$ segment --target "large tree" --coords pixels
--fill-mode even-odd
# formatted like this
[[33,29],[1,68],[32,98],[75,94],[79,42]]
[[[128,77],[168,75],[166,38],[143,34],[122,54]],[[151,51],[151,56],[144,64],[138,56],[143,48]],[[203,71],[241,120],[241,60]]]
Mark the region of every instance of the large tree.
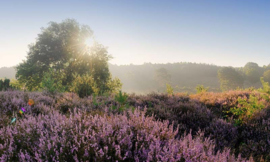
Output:
[[86,40],[92,37],[93,33],[89,26],[81,25],[74,19],[67,19],[60,23],[50,22],[48,28],[42,28],[40,35],[39,33],[35,43],[29,45],[29,51],[27,56],[27,60],[17,66],[17,70],[16,77],[21,83],[25,83],[27,88],[30,90],[36,90],[41,87],[41,83],[44,79],[43,77],[47,75],[51,70],[63,74],[60,78],[54,78],[54,80],[59,81],[57,79],[61,78],[61,83],[69,89],[71,89],[72,83],[77,77],[84,75],[91,76],[94,80],[101,91],[105,92],[110,90],[108,82],[112,81],[108,67],[108,62],[112,57],[108,54],[107,49],[100,44],[96,43],[91,48],[86,45]]
[[247,80],[251,83],[255,83],[260,81],[260,78],[263,74],[263,68],[259,67],[257,63],[249,62],[244,66],[243,70],[246,76]]
[[243,86],[244,79],[243,78],[234,68],[230,67],[224,67],[220,69],[219,69],[218,73],[218,77],[221,85],[220,85],[222,90],[224,91],[231,90],[238,88],[242,88]]

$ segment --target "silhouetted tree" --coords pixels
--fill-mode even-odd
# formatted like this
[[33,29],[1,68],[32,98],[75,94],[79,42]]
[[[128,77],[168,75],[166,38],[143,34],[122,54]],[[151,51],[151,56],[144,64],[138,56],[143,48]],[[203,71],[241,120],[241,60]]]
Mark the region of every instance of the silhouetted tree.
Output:
[[0,79],[0,91],[5,91],[12,88],[10,84],[10,79],[5,78],[4,80]]
[[37,41],[33,44],[29,45],[29,50],[27,60],[20,64],[17,68],[16,78],[22,83],[25,83],[27,88],[30,90],[36,90],[40,88],[41,83],[44,79],[45,74],[52,70],[63,74],[64,78],[61,78],[61,83],[69,90],[76,76],[89,75],[93,78],[101,92],[106,92],[111,90],[108,82],[113,82],[108,67],[108,62],[112,57],[108,53],[106,48],[100,44],[96,43],[91,48],[86,46],[85,41],[93,35],[93,32],[89,26],[81,25],[76,21],[72,19],[68,19],[60,23],[50,22],[48,28],[42,28],[42,32],[38,36]]

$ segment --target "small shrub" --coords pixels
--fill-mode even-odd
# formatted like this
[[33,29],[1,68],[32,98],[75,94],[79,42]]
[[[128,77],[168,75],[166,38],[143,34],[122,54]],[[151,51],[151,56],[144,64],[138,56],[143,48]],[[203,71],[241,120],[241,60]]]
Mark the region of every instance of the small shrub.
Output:
[[5,78],[4,80],[0,79],[0,91],[3,91],[1,90],[6,91],[7,91],[7,90],[12,88],[10,84],[10,79]]
[[166,84],[166,90],[168,95],[173,95],[174,91],[171,85],[170,84]]
[[243,99],[239,97],[238,99],[238,103],[237,107],[232,108],[226,113],[232,113],[234,116],[235,120],[235,124],[237,125],[241,125],[244,121],[247,117],[247,119],[251,118],[254,113],[263,109],[266,106],[261,102],[259,102],[257,97],[253,95],[250,95],[250,97],[247,101],[247,99]]
[[262,84],[263,87],[259,89],[259,91],[264,92],[268,94],[270,94],[270,89],[269,82],[265,82],[262,76],[260,79],[260,80]]
[[94,80],[93,76],[89,75],[84,75],[82,76],[78,75],[75,80],[74,80],[70,89],[72,90],[70,91],[77,93],[81,98],[89,96],[95,94],[97,95],[99,92],[99,88],[97,86],[96,82]]
[[197,85],[196,89],[197,91],[197,93],[203,93],[208,91],[209,87],[206,88],[202,85]]
[[115,95],[115,101],[116,101],[120,104],[120,108],[123,109],[124,105],[127,103],[128,95],[126,93],[122,93],[122,91],[119,91],[119,93]]

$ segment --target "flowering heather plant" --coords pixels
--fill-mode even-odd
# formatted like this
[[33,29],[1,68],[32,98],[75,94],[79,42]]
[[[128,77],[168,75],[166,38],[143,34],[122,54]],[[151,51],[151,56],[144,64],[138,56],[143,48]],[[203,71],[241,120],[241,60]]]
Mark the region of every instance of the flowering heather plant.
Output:
[[[270,115],[269,96],[264,93],[253,91],[232,91],[224,93],[211,93],[191,95],[191,98],[199,100],[207,106],[218,118],[222,118],[226,115],[230,115],[223,112],[230,112],[230,110],[235,110],[230,114],[237,120],[242,122],[237,126],[231,127],[226,129],[237,129],[237,133],[231,133],[227,134],[224,128],[221,134],[225,134],[229,136],[229,137],[234,136],[234,140],[222,140],[225,138],[218,138],[215,135],[212,139],[219,140],[221,143],[216,142],[216,146],[222,146],[222,143],[226,146],[234,150],[235,154],[241,153],[242,157],[248,157],[252,155],[257,162],[262,158],[267,161],[270,161],[270,155],[269,157],[270,147],[270,129],[268,120],[270,120]],[[211,131],[212,135],[206,132],[207,136],[213,136],[214,131],[215,129],[211,125],[208,130],[205,130],[205,132]],[[229,118],[226,119],[232,124],[235,124],[235,120],[228,120]],[[226,141],[230,142],[230,145],[226,145]],[[219,130],[223,127],[219,126]],[[219,117],[218,114],[222,114]]]
[[238,141],[238,132],[239,134],[237,127],[236,128],[233,124],[226,121],[222,119],[215,119],[204,129],[204,133],[206,137],[208,137],[214,141],[215,145],[215,151],[222,150],[226,147],[228,147],[232,149],[235,149]]
[[[236,156],[240,155],[245,158],[253,157],[257,162],[262,158],[267,161],[270,161],[269,157],[270,147],[269,139],[270,131],[270,107],[264,94],[256,92],[252,93],[248,91],[232,91],[225,93],[204,93],[196,95],[189,95],[177,94],[170,96],[163,94],[133,95],[128,95],[125,107],[129,105],[128,110],[134,110],[134,107],[139,107],[139,110],[144,110],[146,118],[153,118],[164,124],[165,123],[175,131],[174,143],[184,139],[185,133],[192,130],[191,135],[193,139],[197,139],[199,130],[204,132],[200,137],[201,142],[211,140],[214,156],[219,152],[223,152],[230,149],[230,153]],[[58,157],[59,161],[74,161],[75,154],[71,153],[71,145],[76,146],[79,150],[76,156],[83,161],[88,161],[82,158],[82,154],[91,155],[93,161],[101,161],[94,154],[93,148],[85,144],[78,145],[78,140],[86,139],[83,132],[89,125],[86,124],[89,118],[99,116],[111,126],[112,119],[119,118],[119,123],[125,122],[121,118],[127,118],[126,124],[131,118],[130,113],[126,113],[112,108],[122,106],[115,99],[115,95],[99,96],[90,96],[87,98],[80,98],[75,94],[69,93],[55,94],[54,96],[45,93],[31,92],[8,91],[6,92],[0,92],[0,129],[7,130],[18,131],[13,136],[16,143],[16,153],[24,154],[25,158],[34,156],[33,147],[37,150],[41,149],[40,158],[44,161],[54,161],[46,157]],[[258,102],[263,103],[266,107],[256,112],[241,125],[238,126],[234,125],[233,120],[224,117],[224,111],[236,106],[239,97],[248,99],[251,94],[258,98]],[[109,155],[118,161],[133,161],[135,153],[134,154],[135,147],[131,147],[132,156],[129,156],[124,160],[114,157],[116,150],[112,151],[112,142],[108,142],[109,139],[103,137],[100,146],[107,140],[106,147],[101,147],[104,153],[108,146]],[[35,145],[40,144],[39,139],[42,137],[46,141],[42,149]],[[48,145],[56,147],[58,151],[57,156],[54,150],[46,150]],[[127,131],[134,134],[139,132],[132,127],[126,128]],[[14,111],[18,117],[14,123],[10,124]],[[28,105],[29,99],[33,99],[35,103],[32,107]],[[23,115],[19,114],[20,107],[26,108]],[[66,141],[68,144],[56,141],[50,137]],[[90,148],[87,153],[83,152],[84,145]],[[77,114],[80,119],[70,121]],[[1,138],[0,143],[5,149],[3,138]],[[128,127],[124,124],[116,127],[122,128],[123,127]],[[25,133],[25,129],[32,130],[30,133]],[[120,149],[127,148],[130,146],[120,146]],[[74,131],[81,132],[76,136]],[[75,130],[78,126],[83,130]],[[14,161],[18,161],[18,157],[14,157]],[[147,158],[138,157],[140,161],[143,159]],[[22,153],[18,150],[18,148],[22,148]],[[13,155],[6,155],[4,156],[13,157]],[[142,145],[148,147],[148,145],[140,143]],[[63,152],[60,153],[60,145]],[[84,118],[87,119],[83,124]],[[146,129],[145,126],[140,129]],[[153,128],[147,128],[148,131]],[[29,143],[25,142],[30,139]],[[138,121],[134,121],[134,125]],[[73,141],[77,138],[77,142]],[[23,125],[28,123],[28,126]],[[43,123],[43,125],[36,124]],[[135,137],[131,139],[134,141]],[[96,131],[96,127],[93,127]]]
[[237,160],[230,152],[227,148],[222,152],[214,153],[214,144],[208,139],[202,140],[202,134],[194,138],[189,134],[184,136],[179,140],[174,138],[177,133],[167,121],[162,122],[153,120],[153,117],[145,117],[145,113],[135,109],[134,113],[129,112],[129,119],[126,115],[98,116],[86,115],[86,113],[76,109],[70,113],[69,117],[59,113],[58,111],[52,109],[49,114],[34,116],[28,115],[19,122],[12,126],[8,126],[0,129],[0,157],[1,161],[109,161],[181,161],[211,161],[215,162],[222,161],[246,161],[239,156]]

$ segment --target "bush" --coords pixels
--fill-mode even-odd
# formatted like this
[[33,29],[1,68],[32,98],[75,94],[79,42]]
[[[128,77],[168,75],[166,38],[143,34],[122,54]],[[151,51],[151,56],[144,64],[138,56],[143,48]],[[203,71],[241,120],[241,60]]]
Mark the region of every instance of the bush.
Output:
[[171,85],[170,84],[166,84],[166,90],[168,95],[173,95],[173,91],[174,91]]
[[14,79],[12,79],[10,83],[10,84],[12,88],[12,89],[17,90],[24,90],[24,85],[20,83],[19,82],[18,80]]
[[63,92],[65,91],[65,87],[62,84],[62,79],[64,76],[60,73],[62,72],[58,72],[54,70],[50,69],[49,72],[45,73],[43,77],[43,79],[41,83],[41,88],[52,94],[55,94],[57,92]]
[[72,91],[78,94],[81,98],[89,96],[94,94],[98,94],[99,92],[99,88],[98,88],[96,83],[91,75],[86,75],[80,76],[80,75],[76,77],[72,84],[71,91]]
[[259,102],[257,97],[253,95],[250,95],[248,100],[246,99],[238,98],[238,102],[237,107],[232,108],[228,111],[225,112],[230,113],[232,113],[234,116],[235,120],[235,124],[238,125],[242,125],[245,120],[251,118],[254,113],[259,111],[266,107],[265,106],[262,102]]
[[7,91],[7,90],[12,88],[10,84],[10,79],[5,78],[4,80],[0,79],[0,91]]
[[199,85],[196,87],[197,93],[203,93],[208,91],[209,87],[205,88],[203,85]]
[[269,94],[270,94],[270,88],[269,83],[264,81],[263,77],[260,78],[260,79],[263,87],[259,89],[259,91]]

